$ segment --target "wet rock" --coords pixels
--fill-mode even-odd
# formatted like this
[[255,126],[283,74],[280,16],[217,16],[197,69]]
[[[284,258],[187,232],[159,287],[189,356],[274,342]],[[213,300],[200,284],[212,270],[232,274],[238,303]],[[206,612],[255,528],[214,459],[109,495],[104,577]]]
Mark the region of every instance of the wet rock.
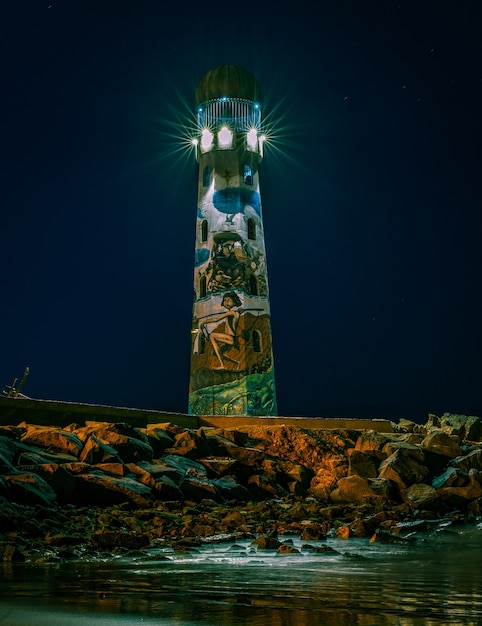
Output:
[[277,552],[280,555],[291,555],[296,554],[301,555],[301,554],[300,550],[299,550],[292,545],[287,543],[283,543],[278,547]]
[[301,547],[302,550],[315,553],[324,553],[339,554],[336,550],[326,544],[322,544],[318,546],[314,546],[310,544],[302,544]]
[[6,475],[5,478],[8,484],[12,501],[23,504],[31,505],[40,504],[50,506],[55,503],[57,498],[54,491],[43,478],[33,473],[19,473],[15,474]]
[[281,546],[281,542],[276,538],[272,536],[262,535],[261,536],[252,541],[250,545],[255,547],[259,550],[277,550]]
[[422,483],[418,484],[412,485],[401,492],[404,499],[407,502],[414,508],[431,508],[436,497],[437,491],[430,485]]
[[350,526],[345,524],[341,526],[336,529],[336,536],[341,539],[345,539],[345,540],[351,537],[352,536],[352,532]]
[[394,437],[390,437],[381,433],[371,430],[361,432],[356,441],[355,446],[355,450],[363,452],[374,451],[379,451],[381,452],[385,444],[389,441],[394,439]]
[[326,539],[325,525],[311,521],[303,521],[302,524],[302,529],[300,535],[300,539],[306,541],[321,540]]
[[25,559],[24,555],[21,553],[15,544],[7,544],[9,543],[4,544],[0,543],[0,561],[7,562],[20,561],[24,561]]
[[114,531],[100,531],[95,533],[91,537],[91,542],[94,547],[101,550],[111,550],[118,547],[134,550],[140,549],[149,546],[150,542],[149,537],[145,535],[132,532]]

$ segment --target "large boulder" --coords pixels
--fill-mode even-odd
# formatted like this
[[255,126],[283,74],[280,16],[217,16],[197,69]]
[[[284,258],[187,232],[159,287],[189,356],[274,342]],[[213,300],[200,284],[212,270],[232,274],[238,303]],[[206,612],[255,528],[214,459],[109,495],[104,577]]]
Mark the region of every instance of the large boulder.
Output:
[[235,477],[231,476],[224,476],[224,477],[213,480],[212,483],[223,498],[224,500],[229,501],[233,500],[245,502],[251,499],[251,492],[237,481]]
[[107,474],[97,470],[76,475],[76,489],[79,504],[88,505],[106,506],[128,502],[138,507],[150,507],[152,500],[151,489],[128,476],[124,477],[118,477]]
[[17,456],[16,452],[17,450],[14,441],[8,437],[0,436],[0,466],[5,466],[7,470],[12,470],[15,463],[16,456]]
[[480,441],[482,436],[482,423],[480,417],[474,416],[468,416],[448,413],[444,413],[440,419],[440,428],[450,435],[457,435],[461,437],[461,439],[471,441]]
[[31,425],[27,425],[27,429],[20,441],[24,444],[41,448],[55,453],[66,454],[78,457],[83,446],[82,442],[76,434],[57,427],[40,427]]
[[482,447],[477,448],[473,449],[465,455],[457,457],[449,462],[449,466],[460,470],[467,473],[470,469],[474,469],[482,471]]
[[336,489],[331,492],[330,497],[334,503],[352,503],[360,505],[366,503],[379,503],[389,501],[391,494],[391,486],[390,481],[383,479],[364,478],[357,475],[352,475],[339,480]]
[[414,446],[407,445],[399,447],[380,464],[378,477],[388,479],[399,485],[399,487],[404,488],[417,483],[422,483],[430,476],[430,471],[426,463],[424,451]]
[[91,434],[85,442],[79,456],[79,460],[94,465],[100,463],[117,463],[121,462],[119,456],[113,447],[105,443],[93,434]]
[[5,479],[10,489],[10,497],[12,501],[22,504],[33,505],[41,504],[48,507],[54,505],[57,499],[55,492],[47,483],[43,478],[36,474],[29,472],[5,475]]
[[459,444],[459,437],[454,435],[449,435],[442,429],[432,429],[423,439],[421,443],[422,447],[438,454],[446,456],[450,458],[454,458],[462,454],[462,450]]
[[172,454],[176,454],[184,456],[191,459],[198,459],[202,457],[209,456],[211,452],[210,445],[208,440],[201,430],[201,435],[191,430],[187,430],[174,436],[174,445],[167,450]]

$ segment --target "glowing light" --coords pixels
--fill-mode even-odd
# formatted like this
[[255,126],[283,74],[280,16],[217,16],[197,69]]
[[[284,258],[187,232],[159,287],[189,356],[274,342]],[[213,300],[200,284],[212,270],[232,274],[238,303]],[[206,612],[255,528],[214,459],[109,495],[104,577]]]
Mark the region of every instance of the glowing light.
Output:
[[223,126],[218,133],[218,144],[220,149],[228,149],[232,147],[233,139],[233,134],[227,126]]
[[206,152],[212,149],[214,136],[213,135],[209,129],[203,129],[201,135],[201,148],[202,152]]
[[256,151],[258,143],[257,131],[256,128],[251,128],[248,132],[246,137],[247,141],[248,148],[253,151]]
[[265,136],[264,134],[259,137],[259,146],[260,156],[263,157],[264,155],[264,143],[266,140],[266,134]]
[[191,144],[196,147],[197,145],[198,147],[198,139],[194,138],[191,140]]

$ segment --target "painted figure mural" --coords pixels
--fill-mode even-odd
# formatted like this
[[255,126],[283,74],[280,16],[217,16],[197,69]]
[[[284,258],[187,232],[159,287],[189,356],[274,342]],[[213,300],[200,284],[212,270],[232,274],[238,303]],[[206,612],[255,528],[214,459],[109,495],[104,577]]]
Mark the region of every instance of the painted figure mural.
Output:
[[263,139],[260,135],[261,120],[259,87],[254,77],[241,67],[221,66],[210,71],[201,80],[196,91],[198,137],[195,143],[199,165],[198,206],[196,232],[191,366],[189,400],[189,413],[200,415],[277,415],[273,364],[268,286],[258,167],[262,157]]

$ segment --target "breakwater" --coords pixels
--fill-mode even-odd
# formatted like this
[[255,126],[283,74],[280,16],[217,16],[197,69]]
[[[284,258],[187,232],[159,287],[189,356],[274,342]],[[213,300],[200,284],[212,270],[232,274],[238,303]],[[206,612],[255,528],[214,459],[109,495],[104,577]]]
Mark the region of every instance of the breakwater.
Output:
[[285,424],[237,426],[229,429],[204,426],[193,430],[167,421],[136,426],[123,422],[87,421],[84,425],[48,426],[23,422],[0,426],[0,551],[3,559],[33,562],[54,558],[87,558],[97,552],[121,549],[143,550],[161,542],[186,551],[212,537],[252,539],[254,547],[287,553],[293,549],[281,539],[285,535],[296,535],[306,541],[321,540],[334,535],[341,538],[369,537],[374,541],[411,540],[415,534],[434,524],[458,524],[479,518],[482,512],[482,429],[479,417],[446,414],[440,417],[431,416],[424,426],[404,421],[392,433],[353,429],[307,429]]

